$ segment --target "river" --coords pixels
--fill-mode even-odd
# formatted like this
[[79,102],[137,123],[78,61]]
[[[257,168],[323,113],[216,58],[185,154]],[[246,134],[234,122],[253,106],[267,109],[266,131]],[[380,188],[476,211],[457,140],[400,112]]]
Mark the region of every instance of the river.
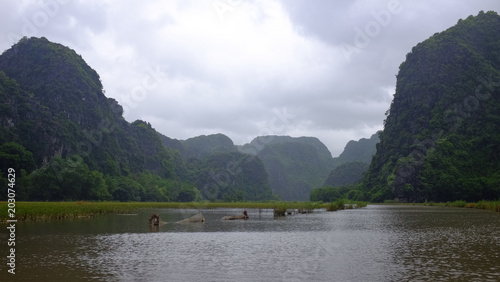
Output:
[[[243,221],[220,221],[224,215],[241,215],[241,209],[222,209],[202,210],[206,223],[179,224],[174,222],[195,214],[199,210],[179,209],[164,209],[146,210],[130,215],[107,215],[94,218],[63,221],[18,223],[16,233],[16,275],[9,274],[5,265],[8,248],[5,233],[1,238],[2,263],[0,281],[240,281],[500,281],[500,213],[473,209],[413,206],[370,205],[366,208],[333,212],[317,211],[311,214],[300,214],[274,219],[272,210],[248,209],[250,219]],[[166,223],[157,229],[148,227],[148,217],[153,212],[159,213]]]

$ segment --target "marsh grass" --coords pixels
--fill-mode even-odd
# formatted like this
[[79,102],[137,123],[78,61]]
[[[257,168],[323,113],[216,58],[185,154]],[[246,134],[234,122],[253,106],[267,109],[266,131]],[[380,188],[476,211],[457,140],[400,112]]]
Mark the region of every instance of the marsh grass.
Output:
[[345,200],[343,199],[338,199],[337,201],[329,203],[329,204],[326,209],[328,211],[336,211],[340,209],[344,209],[345,207]]
[[[266,202],[190,202],[186,203],[170,202],[93,202],[80,201],[76,202],[16,202],[16,215],[15,219],[19,221],[42,221],[71,219],[85,217],[91,217],[103,214],[117,214],[130,213],[142,209],[170,208],[177,209],[206,209],[225,208],[258,209],[272,209],[280,211],[284,209],[285,214],[287,209],[310,210],[324,208],[327,206],[320,202],[286,202],[282,201]],[[4,207],[2,212],[0,212],[0,222],[4,222],[8,219],[7,208],[7,202],[0,202],[0,207]]]
[[338,199],[340,200],[327,204],[326,209],[328,211],[335,211],[343,209],[354,209],[366,207],[368,204],[368,202],[358,201],[351,201],[343,199]]
[[438,206],[468,208],[472,208],[489,210],[493,211],[500,212],[500,200],[498,201],[483,201],[485,200],[474,203],[468,203],[464,201],[458,201],[442,203],[427,202],[423,203],[423,205],[428,206]]
[[464,201],[456,201],[452,202],[447,202],[446,201],[445,206],[450,207],[466,207],[467,203]]
[[273,208],[274,212],[274,216],[285,216],[288,208],[288,203],[286,202],[280,202],[274,207]]
[[474,204],[474,208],[489,210],[500,212],[500,200],[498,201],[479,201],[479,202]]
[[[110,214],[114,213],[118,214],[129,213],[142,209],[168,208],[179,209],[213,209],[220,208],[273,209],[276,215],[286,214],[286,210],[295,209],[301,212],[311,212],[315,210],[324,208],[328,211],[336,211],[347,207],[358,208],[366,207],[368,202],[348,201],[344,199],[340,199],[332,203],[312,202],[287,202],[283,201],[263,202],[191,202],[187,203],[169,202],[87,202],[83,201],[73,202],[16,202],[16,215],[15,219],[19,221],[41,221],[71,219],[85,217],[91,217],[103,214]],[[467,203],[464,201],[459,201],[443,203],[425,203],[422,205],[435,206],[460,207],[484,209],[500,212],[500,200],[498,201],[480,201],[476,203]],[[4,222],[9,219],[7,211],[7,202],[0,202],[3,212],[0,212],[0,222]]]

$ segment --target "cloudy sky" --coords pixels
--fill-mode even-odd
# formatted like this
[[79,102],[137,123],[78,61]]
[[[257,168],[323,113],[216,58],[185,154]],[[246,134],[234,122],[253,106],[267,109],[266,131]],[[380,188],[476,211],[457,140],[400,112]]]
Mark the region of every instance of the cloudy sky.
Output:
[[0,1],[0,52],[6,50],[24,36],[44,37],[74,49],[101,77],[107,96],[117,99],[125,110],[124,116],[129,121],[140,119],[150,122],[155,129],[172,138],[181,139],[216,133],[226,134],[237,144],[244,144],[261,135],[317,136],[337,157],[349,140],[369,137],[383,126],[384,114],[389,107],[394,92],[398,67],[412,47],[436,33],[455,25],[459,19],[478,14],[479,10],[500,12],[500,0],[454,0],[432,1],[428,0],[334,1],[288,0],[122,1],[76,1],[62,0],[22,1]]

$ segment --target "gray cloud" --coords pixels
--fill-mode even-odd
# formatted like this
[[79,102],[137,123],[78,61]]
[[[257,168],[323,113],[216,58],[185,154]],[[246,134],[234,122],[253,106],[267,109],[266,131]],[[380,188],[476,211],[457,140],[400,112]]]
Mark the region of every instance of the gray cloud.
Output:
[[261,134],[273,134],[317,137],[327,145],[334,155],[338,155],[349,140],[368,137],[380,129],[391,101],[399,66],[413,46],[429,37],[454,25],[461,18],[476,14],[481,10],[500,10],[500,3],[495,0],[471,1],[365,1],[308,1],[304,0],[206,1],[84,1],[47,0],[33,3],[18,1],[0,1],[0,51],[8,48],[23,36],[42,36],[73,48],[100,74],[107,95],[116,98],[126,109],[125,117],[130,121],[141,118],[148,121],[159,131],[172,138],[184,139],[198,135],[221,132],[228,135],[237,144],[242,144]]

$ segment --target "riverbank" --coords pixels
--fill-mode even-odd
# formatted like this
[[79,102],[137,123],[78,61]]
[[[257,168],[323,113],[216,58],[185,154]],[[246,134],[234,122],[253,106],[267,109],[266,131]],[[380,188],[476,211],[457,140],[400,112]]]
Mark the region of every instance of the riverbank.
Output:
[[[132,213],[140,209],[153,209],[162,208],[185,209],[201,209],[228,208],[255,209],[294,209],[305,212],[329,207],[330,203],[312,202],[209,202],[190,202],[186,203],[172,202],[95,202],[77,201],[75,202],[16,202],[15,218],[8,218],[7,213],[0,213],[0,222],[5,222],[10,219],[15,219],[18,221],[36,221],[59,220],[91,217],[103,214],[109,214],[116,213],[121,214],[128,213]],[[0,206],[8,207],[7,202],[0,202]]]
[[[119,214],[132,213],[140,209],[153,209],[162,208],[185,209],[204,209],[227,208],[256,209],[273,209],[276,211],[297,210],[300,212],[308,212],[318,209],[325,209],[328,211],[334,211],[340,209],[360,208],[365,206],[369,203],[340,200],[332,203],[310,202],[211,202],[191,202],[187,203],[171,202],[88,202],[84,201],[68,202],[16,202],[15,220],[20,221],[38,221],[59,220],[80,218],[98,216],[96,215],[117,213]],[[461,201],[441,203],[432,202],[411,204],[407,203],[383,203],[390,204],[416,205],[473,208],[489,210],[500,212],[500,201],[482,201],[475,203],[468,203]],[[10,219],[7,212],[2,212],[0,215],[0,222],[5,222]],[[9,203],[0,201],[0,206],[7,208]]]
[[379,203],[377,204],[390,205],[408,205],[431,206],[453,207],[462,208],[472,208],[488,210],[500,212],[500,201],[480,201],[476,203],[468,203],[464,201],[458,201],[442,203],[429,202],[419,203],[407,203],[391,201],[386,201],[383,203]]

